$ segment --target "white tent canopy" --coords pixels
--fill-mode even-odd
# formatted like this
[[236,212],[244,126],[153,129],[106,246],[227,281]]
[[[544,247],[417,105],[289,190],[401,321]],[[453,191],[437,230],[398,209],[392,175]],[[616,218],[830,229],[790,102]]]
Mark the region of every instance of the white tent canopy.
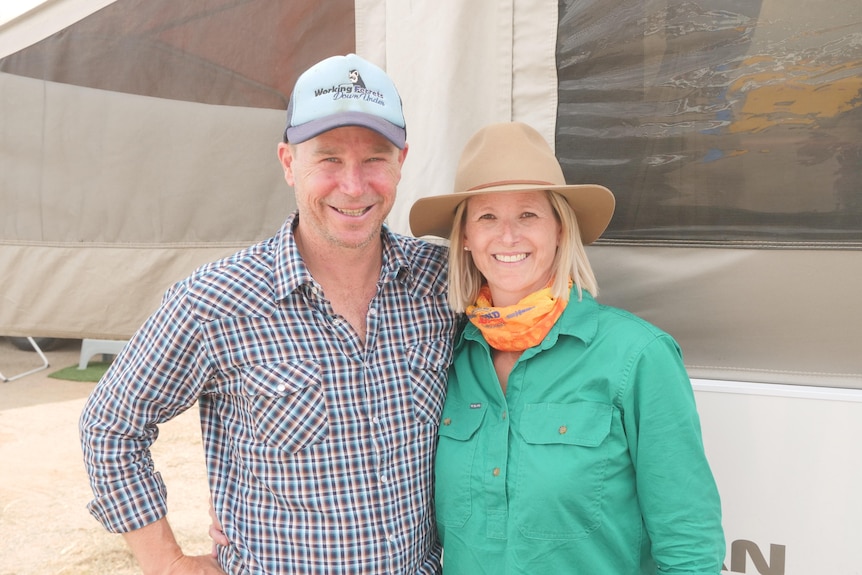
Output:
[[[568,174],[585,166],[590,178],[612,183],[620,204],[608,238],[589,249],[606,303],[622,306],[665,328],[680,341],[692,376],[862,388],[862,359],[856,351],[862,335],[860,224],[845,224],[859,213],[862,168],[858,164],[860,54],[844,46],[827,14],[802,15],[814,28],[810,38],[834,49],[793,63],[774,51],[791,41],[779,37],[783,12],[779,1],[752,3],[758,12],[733,15],[719,0],[684,3],[703,10],[695,15],[673,13],[670,2],[562,3],[540,0],[419,3],[394,0],[286,3],[275,0],[224,0],[201,7],[163,0],[54,0],[0,26],[0,278],[0,335],[126,339],[152,310],[167,287],[197,266],[272,234],[294,204],[275,158],[288,92],[296,75],[309,64],[331,54],[354,51],[380,64],[395,78],[405,103],[410,149],[390,226],[407,234],[407,212],[415,198],[448,191],[461,145],[482,124],[513,119],[532,123],[555,145]],[[807,99],[785,105],[787,77],[775,84],[765,79],[778,68],[795,74],[806,65],[828,73],[789,78]],[[861,33],[856,0],[838,0],[833,10],[848,35]],[[699,54],[726,59],[684,73],[694,40],[710,47]],[[709,102],[678,94],[706,78],[695,70],[710,71]],[[682,103],[661,121],[639,121],[669,102]],[[684,114],[713,115],[701,127]],[[647,27],[630,35],[625,18]],[[678,161],[694,150],[702,152],[701,161]],[[733,211],[714,211],[721,201],[732,202]],[[775,69],[764,69],[765,54],[775,61]],[[809,148],[793,139],[805,132]],[[646,214],[659,223],[644,228]]]

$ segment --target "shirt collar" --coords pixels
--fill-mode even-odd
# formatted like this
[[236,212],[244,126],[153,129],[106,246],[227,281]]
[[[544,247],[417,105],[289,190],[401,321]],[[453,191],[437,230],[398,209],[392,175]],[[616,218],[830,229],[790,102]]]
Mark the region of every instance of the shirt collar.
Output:
[[[275,237],[275,263],[274,276],[276,300],[283,300],[303,285],[314,285],[314,281],[299,251],[295,236],[295,230],[299,220],[299,213],[295,210],[285,221]],[[399,236],[391,232],[385,224],[380,234],[383,244],[383,263],[380,279],[382,283],[398,280],[407,282],[411,289],[415,287],[415,278],[410,269],[409,262]]]
[[583,290],[581,299],[579,301],[577,286],[573,286],[570,292],[570,298],[563,313],[551,331],[555,336],[552,343],[549,338],[545,338],[545,343],[553,344],[559,334],[572,336],[581,340],[588,346],[595,339],[598,329],[599,304],[588,291]]

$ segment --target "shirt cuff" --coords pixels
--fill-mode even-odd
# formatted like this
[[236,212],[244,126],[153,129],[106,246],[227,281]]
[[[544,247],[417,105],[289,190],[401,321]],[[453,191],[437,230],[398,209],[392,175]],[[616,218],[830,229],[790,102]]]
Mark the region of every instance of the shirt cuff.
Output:
[[110,533],[124,533],[138,529],[156,521],[165,516],[167,512],[166,495],[166,489],[160,474],[157,472],[151,475],[110,487],[110,491],[98,495],[88,505],[88,510]]

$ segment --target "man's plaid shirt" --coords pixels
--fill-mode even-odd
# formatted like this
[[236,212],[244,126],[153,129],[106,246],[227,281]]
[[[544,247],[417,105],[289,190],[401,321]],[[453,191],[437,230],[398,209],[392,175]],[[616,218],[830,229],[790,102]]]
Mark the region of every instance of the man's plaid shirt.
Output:
[[82,445],[95,496],[89,510],[112,532],[126,532],[155,521],[166,514],[166,490],[150,459],[149,446],[157,437],[156,426],[199,402],[206,459],[214,504],[231,546],[220,550],[219,559],[229,574],[438,573],[440,558],[432,505],[433,455],[457,320],[446,301],[446,248],[383,231],[383,265],[377,293],[368,310],[366,342],[364,346],[348,323],[335,313],[300,258],[293,236],[294,214],[277,235],[231,257],[203,267],[168,291],[162,304],[127,345],[89,399],[81,418]]

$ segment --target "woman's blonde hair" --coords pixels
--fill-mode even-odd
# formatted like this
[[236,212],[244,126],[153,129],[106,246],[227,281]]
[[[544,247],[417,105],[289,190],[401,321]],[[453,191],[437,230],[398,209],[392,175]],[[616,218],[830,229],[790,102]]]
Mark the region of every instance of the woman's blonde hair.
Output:
[[[570,278],[577,288],[579,300],[584,289],[595,297],[598,293],[598,285],[582,242],[575,214],[566,200],[561,195],[546,189],[546,194],[556,217],[561,227],[560,242],[554,259],[555,273],[551,288],[553,296],[567,301],[569,296],[568,282]],[[464,245],[463,239],[468,199],[456,206],[449,248],[449,282],[448,301],[453,310],[461,312],[476,302],[480,289],[485,282],[485,278],[474,264],[471,255],[463,249]]]

